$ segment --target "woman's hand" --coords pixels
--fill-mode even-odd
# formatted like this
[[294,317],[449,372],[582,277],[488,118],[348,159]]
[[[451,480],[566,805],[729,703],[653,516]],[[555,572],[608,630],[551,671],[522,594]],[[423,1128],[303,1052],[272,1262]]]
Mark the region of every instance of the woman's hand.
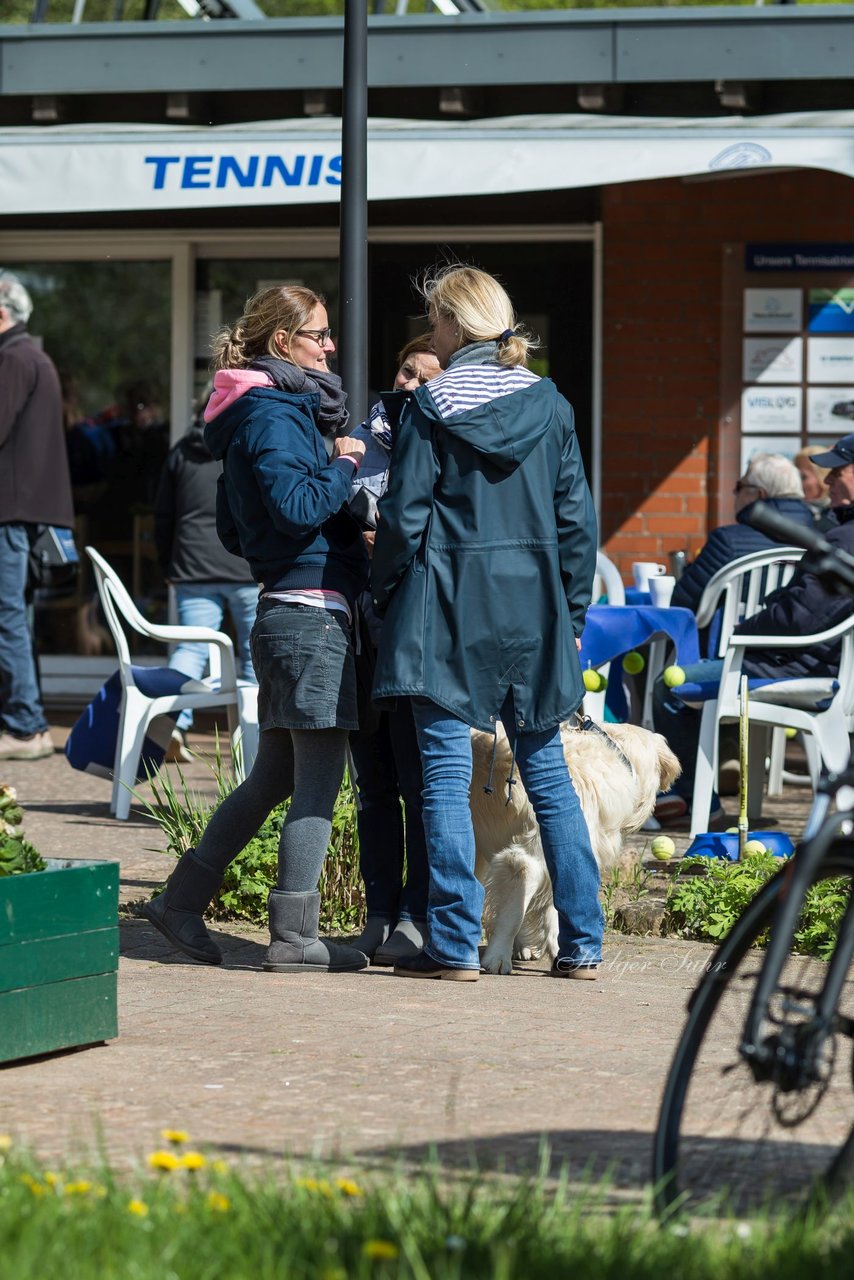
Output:
[[364,456],[366,449],[364,441],[350,437],[343,436],[336,439],[334,443],[332,456],[333,460],[343,456],[350,456],[358,461]]
[[376,532],[374,531],[364,531],[363,536],[364,542],[369,556],[372,556],[375,542]]

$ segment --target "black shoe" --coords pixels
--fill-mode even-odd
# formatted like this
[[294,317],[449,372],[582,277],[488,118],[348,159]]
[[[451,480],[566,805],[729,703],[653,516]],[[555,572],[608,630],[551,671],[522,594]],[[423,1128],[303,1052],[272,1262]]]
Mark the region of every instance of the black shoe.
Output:
[[479,969],[466,969],[447,966],[435,961],[426,952],[422,951],[411,957],[402,957],[395,963],[393,971],[395,976],[428,979],[444,979],[454,981],[477,981],[480,975]]

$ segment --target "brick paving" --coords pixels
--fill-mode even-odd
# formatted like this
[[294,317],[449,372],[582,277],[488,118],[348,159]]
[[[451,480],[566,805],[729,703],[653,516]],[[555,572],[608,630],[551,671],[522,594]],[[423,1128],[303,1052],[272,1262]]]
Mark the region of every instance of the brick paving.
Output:
[[[156,1144],[163,1126],[187,1128],[196,1143],[256,1160],[314,1159],[340,1166],[382,1167],[419,1162],[434,1148],[447,1171],[478,1166],[520,1172],[538,1168],[544,1136],[550,1145],[552,1170],[568,1160],[574,1169],[610,1170],[617,1193],[638,1196],[647,1177],[651,1136],[663,1080],[684,1016],[685,1000],[711,952],[706,946],[677,940],[609,934],[601,979],[593,984],[554,981],[538,964],[523,965],[510,977],[484,977],[475,985],[396,980],[387,969],[351,975],[271,975],[260,970],[266,938],[262,930],[222,925],[213,930],[227,957],[221,970],[177,958],[144,919],[126,919],[121,923],[120,1036],[107,1044],[0,1067],[0,1132],[9,1132],[49,1159],[90,1152],[98,1145],[118,1164],[132,1163]],[[71,771],[60,753],[47,761],[4,763],[2,777],[16,786],[27,813],[26,834],[47,856],[114,859],[120,863],[122,902],[147,896],[169,871],[159,830],[136,809],[122,824],[108,817],[109,783]],[[789,787],[783,801],[769,803],[767,812],[795,837],[802,828],[810,792]],[[212,779],[202,763],[192,763],[185,774],[197,789],[213,793]],[[193,745],[211,748],[211,735],[200,735]],[[689,840],[676,836],[680,853]]]

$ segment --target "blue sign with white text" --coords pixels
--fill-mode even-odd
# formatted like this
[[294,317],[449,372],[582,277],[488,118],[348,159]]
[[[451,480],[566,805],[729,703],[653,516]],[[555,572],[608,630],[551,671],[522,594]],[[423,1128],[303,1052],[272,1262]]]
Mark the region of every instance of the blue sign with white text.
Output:
[[746,244],[745,249],[745,271],[854,271],[854,243],[802,244],[773,243],[769,244]]

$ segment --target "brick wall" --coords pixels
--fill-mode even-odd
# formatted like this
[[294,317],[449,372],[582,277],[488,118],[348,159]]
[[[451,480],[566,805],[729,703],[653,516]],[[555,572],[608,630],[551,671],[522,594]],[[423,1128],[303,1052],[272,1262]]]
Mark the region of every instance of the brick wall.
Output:
[[853,241],[854,182],[840,175],[805,170],[788,173],[747,175],[707,182],[668,180],[603,188],[604,278],[603,319],[603,462],[601,542],[628,582],[633,559],[664,560],[671,549],[698,549],[716,522],[713,513],[717,480],[716,434],[719,415],[722,245],[727,242],[764,241]]

